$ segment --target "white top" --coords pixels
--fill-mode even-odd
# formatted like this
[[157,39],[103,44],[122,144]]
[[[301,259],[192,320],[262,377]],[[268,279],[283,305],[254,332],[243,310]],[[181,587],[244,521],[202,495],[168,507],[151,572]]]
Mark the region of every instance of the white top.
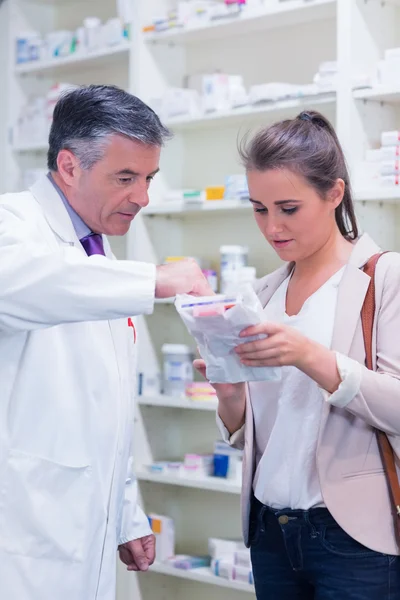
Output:
[[[253,484],[255,496],[264,504],[276,508],[308,509],[317,506],[324,506],[316,466],[316,453],[323,396],[320,388],[311,378],[295,367],[287,366],[282,368],[282,378],[275,382],[268,382],[268,398],[262,398],[257,394],[252,394],[252,407],[256,426],[255,431],[256,453],[256,471]],[[298,330],[307,337],[329,348],[331,346],[339,283],[344,271],[343,267],[308,298],[297,315],[291,316],[286,315],[286,297],[290,276],[283,282],[264,309],[266,320],[284,323]],[[275,420],[271,430],[270,424],[271,418]],[[265,431],[271,431],[270,437],[266,436]]]
[[[305,509],[323,504],[321,491],[319,487],[316,463],[317,439],[321,407],[323,402],[342,408],[346,407],[359,392],[362,378],[362,365],[343,354],[335,352],[341,382],[337,390],[332,394],[318,387],[315,382],[294,367],[284,367],[282,382],[268,382],[268,386],[276,390],[270,402],[252,402],[256,439],[256,470],[253,486],[257,498],[263,503],[285,508],[296,508]],[[345,266],[306,301],[298,315],[289,318],[285,311],[285,301],[289,278],[280,286],[264,309],[267,318],[298,328],[303,334],[330,347],[332,342],[335,311],[339,285]],[[243,435],[245,424],[231,436],[217,412],[217,424],[224,441],[233,446]],[[268,428],[272,433],[268,440],[262,437],[268,417],[274,421],[273,427]],[[265,386],[265,382],[252,382],[249,386]]]

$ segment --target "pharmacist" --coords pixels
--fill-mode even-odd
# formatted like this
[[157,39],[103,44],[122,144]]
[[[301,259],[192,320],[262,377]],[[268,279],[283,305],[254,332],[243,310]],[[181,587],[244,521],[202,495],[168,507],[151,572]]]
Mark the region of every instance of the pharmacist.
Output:
[[27,192],[0,196],[0,574],[1,600],[115,600],[116,551],[129,570],[147,570],[154,559],[154,541],[146,517],[137,504],[137,488],[132,469],[131,453],[135,336],[130,316],[151,313],[155,297],[168,297],[178,293],[207,294],[211,292],[198,266],[192,261],[155,268],[152,264],[114,260],[105,235],[126,235],[133,219],[148,202],[148,186],[158,170],[161,145],[168,134],[153,111],[138,99],[114,87],[92,86],[75,90],[62,97],[56,107],[49,142],[48,173]]

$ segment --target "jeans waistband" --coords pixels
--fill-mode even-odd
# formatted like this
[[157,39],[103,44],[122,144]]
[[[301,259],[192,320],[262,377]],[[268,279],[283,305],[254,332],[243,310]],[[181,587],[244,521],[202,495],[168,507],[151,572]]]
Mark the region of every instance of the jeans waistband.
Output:
[[336,524],[336,522],[327,508],[323,507],[311,508],[307,510],[285,508],[283,509],[276,509],[262,504],[257,498],[253,497],[253,504],[254,508],[258,514],[261,512],[268,515],[276,517],[278,519],[287,517],[289,522],[295,522],[300,525],[302,523],[311,523],[315,525],[321,525]]

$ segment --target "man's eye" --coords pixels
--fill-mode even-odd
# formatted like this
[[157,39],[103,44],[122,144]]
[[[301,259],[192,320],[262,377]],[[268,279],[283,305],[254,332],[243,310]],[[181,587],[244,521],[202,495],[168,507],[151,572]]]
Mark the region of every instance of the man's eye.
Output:
[[133,178],[119,178],[119,182],[123,184],[125,184],[129,183],[133,181]]

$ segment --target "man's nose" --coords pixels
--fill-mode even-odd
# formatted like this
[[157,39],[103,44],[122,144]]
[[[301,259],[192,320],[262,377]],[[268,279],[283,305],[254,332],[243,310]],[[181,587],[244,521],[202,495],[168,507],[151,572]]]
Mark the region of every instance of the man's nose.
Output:
[[141,186],[137,188],[134,192],[130,194],[129,200],[130,202],[139,206],[144,209],[149,203],[149,197],[148,192],[147,185],[145,186]]

